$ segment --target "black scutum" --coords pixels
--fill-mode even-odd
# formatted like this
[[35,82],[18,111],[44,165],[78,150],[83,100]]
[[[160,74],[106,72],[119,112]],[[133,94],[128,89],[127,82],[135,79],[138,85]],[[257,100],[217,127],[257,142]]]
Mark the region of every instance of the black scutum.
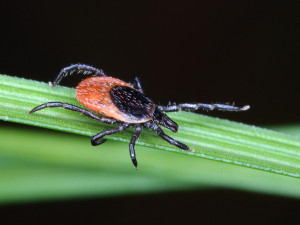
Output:
[[142,93],[136,90],[126,86],[114,86],[110,91],[110,95],[113,102],[115,106],[117,106],[120,111],[129,116],[135,117],[136,119],[140,119],[147,118],[151,116],[152,116],[154,108],[154,104],[151,99],[147,97]]

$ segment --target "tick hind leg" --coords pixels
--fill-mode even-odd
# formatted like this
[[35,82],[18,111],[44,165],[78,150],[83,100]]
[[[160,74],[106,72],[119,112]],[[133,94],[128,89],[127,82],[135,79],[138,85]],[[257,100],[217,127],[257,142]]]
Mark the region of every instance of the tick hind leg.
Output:
[[92,137],[91,142],[92,145],[95,146],[99,145],[105,142],[107,140],[105,139],[101,139],[105,136],[121,132],[125,130],[130,127],[130,124],[126,123],[124,123],[119,126],[120,127],[110,129],[99,133]]
[[99,121],[106,123],[115,123],[120,122],[117,120],[104,117],[100,117],[96,115],[95,115],[89,111],[73,105],[67,103],[57,102],[49,102],[38,106],[34,108],[30,111],[28,113],[30,114],[42,109],[46,108],[57,107],[62,107],[65,109],[82,113],[84,115]]
[[70,66],[69,66],[62,69],[53,83],[52,86],[55,86],[59,84],[62,79],[68,76],[70,76],[74,74],[78,75],[93,76],[106,76],[103,70],[87,65],[83,64],[75,64]]

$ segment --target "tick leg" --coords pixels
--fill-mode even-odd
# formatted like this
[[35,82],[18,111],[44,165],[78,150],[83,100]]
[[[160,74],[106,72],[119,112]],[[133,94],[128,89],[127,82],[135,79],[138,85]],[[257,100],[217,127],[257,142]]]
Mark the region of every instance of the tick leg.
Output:
[[76,64],[69,66],[62,69],[53,83],[52,86],[55,86],[59,84],[62,79],[68,76],[74,75],[74,74],[78,75],[93,76],[106,76],[103,70],[95,68],[91,66],[83,64]]
[[97,134],[96,135],[92,137],[91,142],[92,145],[95,146],[99,145],[105,142],[106,140],[107,139],[102,139],[104,136],[113,134],[124,131],[126,129],[131,126],[131,125],[127,123],[124,123],[119,126],[119,127],[107,130]]
[[132,138],[131,139],[129,147],[130,155],[130,156],[135,167],[137,170],[137,163],[135,151],[135,144],[140,135],[142,131],[142,126],[140,125],[136,125],[135,132]]
[[174,102],[174,104],[164,107],[162,107],[162,111],[169,112],[173,112],[183,110],[196,110],[200,109],[209,110],[231,111],[239,112],[240,111],[245,111],[249,109],[251,107],[248,105],[241,107],[234,106],[230,105],[222,104],[213,104],[195,103],[197,104],[185,103],[180,104],[176,105]]
[[171,144],[175,146],[184,150],[190,150],[188,146],[182,143],[175,140],[169,136],[165,134],[161,128],[159,126],[152,122],[146,122],[148,123],[143,124],[147,127],[157,132],[158,136],[159,136]]
[[109,124],[120,122],[117,120],[104,117],[100,117],[96,115],[95,115],[89,111],[73,105],[65,103],[59,102],[49,102],[44,104],[43,104],[36,107],[32,109],[29,113],[30,114],[42,109],[49,107],[62,107],[65,109],[66,109],[82,113],[84,115],[99,121],[106,123],[111,123]]
[[134,86],[139,92],[144,93],[143,90],[142,85],[141,87],[141,83],[139,77],[135,77],[134,82]]

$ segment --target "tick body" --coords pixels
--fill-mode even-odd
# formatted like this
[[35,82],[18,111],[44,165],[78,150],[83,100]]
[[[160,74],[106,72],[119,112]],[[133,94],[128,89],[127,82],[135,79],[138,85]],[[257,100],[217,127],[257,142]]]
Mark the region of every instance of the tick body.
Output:
[[135,126],[135,132],[131,139],[129,146],[130,157],[137,170],[137,163],[135,151],[135,144],[141,133],[144,126],[154,131],[162,138],[171,144],[184,150],[189,150],[188,146],[175,140],[164,133],[160,126],[162,126],[174,132],[178,132],[178,125],[165,114],[165,112],[173,112],[183,110],[196,110],[201,109],[208,110],[237,111],[244,111],[249,109],[249,106],[239,107],[222,104],[213,104],[195,103],[171,104],[165,107],[157,105],[149,98],[144,93],[141,84],[137,76],[133,83],[127,83],[116,78],[106,76],[102,70],[83,64],[75,64],[61,70],[54,83],[50,83],[53,87],[58,84],[64,77],[72,75],[84,75],[89,77],[80,82],[76,88],[76,99],[89,110],[84,109],[67,103],[57,102],[47,102],[32,109],[29,114],[47,107],[60,107],[79,112],[86,116],[105,123],[117,123],[121,124],[117,128],[113,128],[99,133],[92,137],[91,142],[94,146],[102,144],[107,140],[102,137],[124,131],[131,126]]
[[108,77],[100,76],[102,77],[91,77],[84,80],[76,87],[76,97],[79,102],[86,107],[96,113],[107,117],[116,119],[123,122],[136,124],[137,123],[144,123],[148,121],[153,119],[153,113],[155,108],[155,104],[148,98],[140,92],[134,89],[134,87],[127,83],[116,78]]

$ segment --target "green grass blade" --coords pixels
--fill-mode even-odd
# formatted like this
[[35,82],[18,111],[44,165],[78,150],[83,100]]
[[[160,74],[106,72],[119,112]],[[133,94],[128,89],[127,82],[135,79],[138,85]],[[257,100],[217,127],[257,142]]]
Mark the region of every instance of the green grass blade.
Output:
[[[185,143],[195,150],[194,153],[183,151],[167,143],[161,139],[154,133],[145,129],[137,144],[154,148],[176,152],[187,155],[219,161],[241,166],[253,168],[298,178],[300,175],[300,139],[296,137],[287,135],[269,130],[216,118],[209,117],[194,113],[186,112],[180,112],[176,113],[169,113],[170,117],[176,121],[180,127],[179,132],[175,134],[170,134],[176,139]],[[79,134],[91,136],[112,126],[101,124],[77,113],[62,109],[45,109],[28,116],[27,112],[34,107],[45,102],[52,101],[56,101],[65,102],[79,106],[81,105],[75,100],[75,90],[71,88],[61,87],[51,88],[45,83],[7,76],[2,75],[0,78],[0,118],[7,121],[17,122]],[[127,142],[130,138],[133,132],[129,130],[123,133],[108,137],[106,138]]]
[[300,179],[280,175],[259,170],[222,163],[216,161],[165,152],[151,148],[138,146],[136,150],[140,164],[138,172],[132,166],[128,156],[127,144],[114,141],[109,141],[97,148],[89,145],[89,138],[70,134],[14,127],[2,126],[0,130],[1,141],[0,150],[0,204],[12,202],[18,202],[67,198],[101,196],[114,196],[127,194],[150,193],[174,190],[208,188],[228,188],[260,192],[300,198]]
[[268,129],[271,129],[275,131],[281,132],[294,136],[298,138],[300,138],[300,124],[283,124],[281,125],[277,125],[267,126]]

